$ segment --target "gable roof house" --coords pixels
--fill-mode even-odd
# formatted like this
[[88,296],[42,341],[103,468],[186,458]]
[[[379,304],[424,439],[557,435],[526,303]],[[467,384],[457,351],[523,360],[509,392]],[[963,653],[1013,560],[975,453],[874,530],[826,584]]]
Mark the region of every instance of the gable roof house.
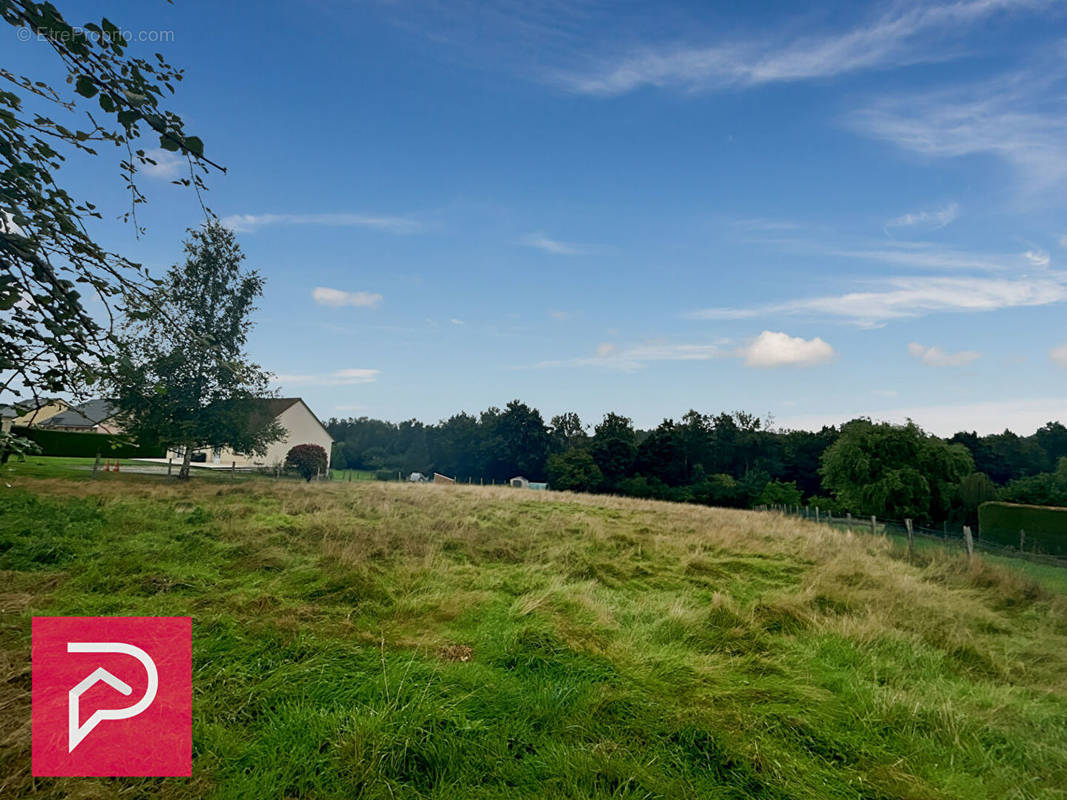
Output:
[[51,430],[113,434],[123,433],[123,426],[118,418],[119,409],[113,402],[103,399],[96,399],[55,414],[40,422],[35,423],[36,427]]
[[[198,463],[199,466],[246,469],[274,467],[283,464],[290,449],[298,444],[313,444],[321,446],[326,452],[328,466],[330,461],[333,439],[321,422],[301,398],[262,398],[255,402],[264,416],[279,423],[286,431],[282,438],[268,445],[266,454],[262,456],[236,453],[227,447],[210,448],[204,451],[204,461]],[[180,460],[183,456],[177,451],[170,451],[168,457]]]
[[60,398],[42,398],[37,401],[14,402],[15,407],[19,410],[19,414],[14,421],[14,426],[34,427],[59,414],[72,409],[71,405],[66,401]]

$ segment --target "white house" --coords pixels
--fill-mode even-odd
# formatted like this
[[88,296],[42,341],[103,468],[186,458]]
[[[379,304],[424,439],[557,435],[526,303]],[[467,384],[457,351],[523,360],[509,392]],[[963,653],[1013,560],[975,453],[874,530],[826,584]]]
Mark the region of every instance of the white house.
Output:
[[[325,450],[329,464],[333,439],[319,420],[301,398],[265,398],[258,401],[267,413],[285,429],[285,434],[281,439],[269,445],[265,456],[238,454],[227,448],[210,448],[193,453],[194,462],[209,467],[234,467],[245,469],[265,467],[269,468],[283,464],[290,448],[302,444],[313,444],[321,446]],[[183,456],[176,451],[168,452],[168,457],[179,460]],[[203,462],[197,457],[202,453]]]

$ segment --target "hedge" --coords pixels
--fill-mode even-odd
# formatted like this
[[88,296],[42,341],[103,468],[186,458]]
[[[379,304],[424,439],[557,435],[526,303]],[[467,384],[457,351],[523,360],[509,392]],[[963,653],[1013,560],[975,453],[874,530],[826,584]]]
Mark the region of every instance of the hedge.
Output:
[[1017,504],[993,501],[981,504],[978,510],[980,539],[1017,547],[1020,543],[1020,530],[1025,531],[1025,550],[1067,557],[1067,508]]
[[52,456],[93,458],[98,454],[105,458],[156,458],[165,456],[165,449],[161,446],[142,446],[132,443],[123,436],[88,432],[60,431],[19,426],[12,429],[13,434],[35,441],[42,449],[43,455]]

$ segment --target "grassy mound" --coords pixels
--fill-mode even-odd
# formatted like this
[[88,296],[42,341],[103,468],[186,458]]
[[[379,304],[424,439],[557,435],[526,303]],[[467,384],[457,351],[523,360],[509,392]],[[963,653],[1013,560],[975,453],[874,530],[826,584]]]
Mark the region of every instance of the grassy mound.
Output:
[[[459,486],[196,481],[184,486],[135,475],[103,475],[94,481],[27,477],[15,467],[0,487],[0,796],[216,798],[490,798],[1063,798],[1067,762],[1067,596],[1012,569],[926,551],[911,565],[883,539],[849,535],[770,515],[630,500]],[[30,616],[37,614],[193,615],[194,775],[192,779],[32,779],[29,775]]]

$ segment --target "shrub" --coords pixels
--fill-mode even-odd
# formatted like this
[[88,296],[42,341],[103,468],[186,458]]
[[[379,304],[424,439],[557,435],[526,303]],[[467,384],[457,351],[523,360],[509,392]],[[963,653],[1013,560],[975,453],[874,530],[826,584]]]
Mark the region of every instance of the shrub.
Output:
[[380,469],[375,472],[375,476],[376,480],[383,481],[389,481],[394,479],[395,474],[392,470],[384,469]]
[[61,431],[30,427],[15,427],[12,432],[37,444],[45,456],[79,457],[92,458],[98,454],[104,457],[117,458],[156,458],[165,456],[164,448],[159,446],[145,446],[132,443],[128,437],[90,432]]
[[774,480],[767,483],[756,501],[756,505],[800,505],[802,501],[802,494],[795,481],[785,482]]
[[1018,546],[1020,541],[1020,530],[1025,531],[1025,549],[1060,556],[1067,556],[1067,508],[1026,505],[998,502],[986,502],[979,507],[979,535],[982,539],[1006,545]]
[[564,491],[595,492],[600,488],[603,482],[603,475],[589,451],[584,449],[575,449],[562,454],[553,455],[549,457],[547,465],[548,480],[552,489]]
[[307,481],[319,474],[326,472],[328,461],[325,449],[319,445],[309,444],[300,444],[291,448],[286,457],[285,465],[294,469]]

